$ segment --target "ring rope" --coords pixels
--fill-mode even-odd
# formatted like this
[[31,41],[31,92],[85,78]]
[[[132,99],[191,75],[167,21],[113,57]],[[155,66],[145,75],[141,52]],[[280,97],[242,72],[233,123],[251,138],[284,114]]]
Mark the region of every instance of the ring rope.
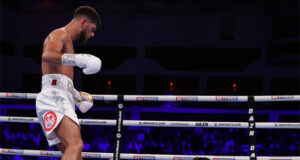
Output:
[[[248,122],[218,122],[196,121],[162,121],[132,120],[123,120],[123,125],[126,126],[130,126],[151,127],[185,127],[206,128],[248,128]],[[256,122],[256,128],[266,128],[287,129],[300,129],[300,123],[284,123],[262,122]],[[18,117],[4,116],[0,116],[0,122],[26,123],[39,123],[38,118],[34,117]],[[81,125],[90,125],[111,126],[115,126],[116,124],[116,120],[96,119],[79,119],[80,126]]]
[[[170,95],[172,96],[166,95],[124,95],[124,101],[167,101],[172,102],[170,101],[192,102],[247,102],[248,100],[248,96],[198,96],[176,95]],[[281,101],[300,101],[300,95],[272,95],[268,96],[254,96],[254,98],[255,102],[260,102]],[[0,92],[0,98],[24,99],[34,99],[37,97],[37,93],[22,93],[4,92]],[[99,101],[117,101],[118,99],[118,95],[100,95],[96,94],[98,95],[92,95],[94,100]]]
[[[253,102],[286,101],[300,101],[300,95],[288,95],[266,96],[195,96],[175,95],[171,96],[161,95],[122,95],[122,102],[127,101],[172,101],[195,102]],[[246,122],[198,122],[170,121],[150,121],[122,120],[124,126],[141,126],[164,127],[191,127],[214,128],[249,128],[250,124]],[[253,121],[252,125],[255,125],[255,128],[287,128],[300,129],[300,123],[261,123]],[[119,159],[172,159],[172,160],[176,159],[172,154],[167,157],[155,157],[158,156],[167,156],[169,155],[154,155],[150,156],[141,154],[135,155],[140,157],[124,157],[118,151],[118,157],[115,156],[116,151],[110,158]],[[0,92],[0,98],[25,99],[35,99],[38,95],[35,93],[8,93]],[[24,123],[29,122],[38,123],[38,119],[34,117],[0,117],[0,123],[2,118],[6,122],[22,122]],[[116,125],[117,121],[115,120],[93,120],[81,119],[79,124],[94,125]],[[94,100],[103,101],[119,101],[121,95],[92,95]],[[5,154],[7,153],[12,154],[14,153],[24,155],[25,151],[33,151],[29,150],[2,149],[2,151],[0,147],[0,154]],[[261,158],[255,156],[257,154],[251,155],[249,156],[245,156],[244,159],[256,160]],[[188,156],[179,158],[180,159],[188,159],[190,160],[195,157]],[[58,151],[50,153],[54,154],[59,154],[61,157],[61,152]],[[87,155],[99,157],[96,152],[94,155],[89,154]],[[238,159],[235,157],[243,157],[241,156],[234,156],[234,159]],[[42,150],[39,154],[36,156],[41,156]],[[300,156],[295,158],[300,160]],[[119,147],[116,147],[116,150],[119,150]],[[270,157],[266,158],[269,160]]]
[[[139,154],[121,153],[120,155],[120,159],[145,159],[166,160],[191,160],[196,157],[207,158],[211,160],[222,159],[246,160],[249,160],[249,156],[228,156],[200,155],[195,155],[191,156],[187,155],[170,155],[162,154],[164,155],[158,154]],[[11,155],[35,156],[54,157],[61,157],[62,155],[63,154],[59,151],[37,150],[16,149],[12,149],[0,148],[0,154]],[[82,152],[82,158],[86,158],[107,159],[113,158],[113,153],[109,153],[89,152]],[[300,160],[300,156],[274,156],[270,157],[264,156],[258,156],[257,159],[260,160],[281,160],[285,159],[292,160]]]

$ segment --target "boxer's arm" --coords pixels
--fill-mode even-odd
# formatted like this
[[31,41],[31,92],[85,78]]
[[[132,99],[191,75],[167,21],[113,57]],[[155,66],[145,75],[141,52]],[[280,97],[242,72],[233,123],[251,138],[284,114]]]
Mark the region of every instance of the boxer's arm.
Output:
[[52,33],[51,37],[49,38],[44,47],[43,53],[42,56],[42,61],[44,62],[56,64],[62,64],[61,60],[63,47],[64,45],[65,40],[67,35],[63,32],[58,32],[60,33]]
[[49,63],[67,65],[76,66],[82,68],[84,73],[87,74],[93,74],[99,72],[100,69],[102,64],[101,60],[99,58],[89,54],[84,54],[64,53],[63,55],[62,51],[65,43],[71,41],[70,37],[68,37],[66,33],[62,31],[56,31],[50,34],[52,34],[49,38],[45,43],[44,45],[44,49],[42,57],[42,61],[45,62]]

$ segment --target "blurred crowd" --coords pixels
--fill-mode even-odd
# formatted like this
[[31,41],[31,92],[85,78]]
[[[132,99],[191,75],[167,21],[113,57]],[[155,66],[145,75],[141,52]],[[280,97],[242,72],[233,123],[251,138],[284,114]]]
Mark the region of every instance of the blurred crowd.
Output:
[[[216,128],[182,128],[144,127],[124,127],[121,152],[124,153],[138,153],[161,154],[199,155],[229,155],[244,156],[249,154],[248,129],[236,129],[232,128],[228,129]],[[300,137],[299,130],[291,129],[258,129],[256,133],[257,151],[257,156],[300,156]],[[28,149],[43,150],[57,150],[56,147],[49,147],[39,124],[17,123],[0,123],[0,148]],[[114,150],[115,127],[107,126],[98,126],[86,125],[81,127],[81,131],[84,143],[84,152],[107,152],[112,153]],[[57,159],[59,158],[39,157],[32,157],[10,156],[0,155],[0,159]]]

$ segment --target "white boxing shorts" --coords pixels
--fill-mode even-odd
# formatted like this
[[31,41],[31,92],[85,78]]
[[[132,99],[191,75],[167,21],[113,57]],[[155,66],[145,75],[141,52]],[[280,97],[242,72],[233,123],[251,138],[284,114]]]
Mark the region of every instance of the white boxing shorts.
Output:
[[48,142],[49,146],[52,146],[61,142],[61,141],[55,134],[54,130],[58,125],[64,116],[66,116],[74,121],[79,127],[79,122],[77,116],[75,112],[75,107],[73,97],[71,93],[74,88],[72,80],[68,77],[64,75],[60,74],[48,74],[43,76],[42,77],[42,88],[41,92],[37,95],[36,102],[36,111],[38,118]]

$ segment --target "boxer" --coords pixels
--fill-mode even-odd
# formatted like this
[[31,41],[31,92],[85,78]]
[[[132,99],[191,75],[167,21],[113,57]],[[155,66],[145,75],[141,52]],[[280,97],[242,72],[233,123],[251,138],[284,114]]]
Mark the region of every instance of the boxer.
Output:
[[74,67],[82,68],[84,74],[88,75],[98,73],[101,67],[101,60],[96,56],[89,54],[76,54],[73,47],[73,41],[77,40],[83,43],[86,43],[88,39],[93,37],[96,30],[100,24],[100,19],[99,15],[95,9],[89,6],[79,6],[74,12],[72,20],[67,24],[64,27],[53,30],[46,38],[43,45],[42,62],[42,88],[36,99],[36,111],[38,118],[48,142],[49,146],[56,145],[59,150],[63,153],[62,160],[77,160],[82,159],[81,152],[83,149],[83,142],[80,132],[80,128],[77,116],[75,112],[75,104],[81,112],[86,113],[93,105],[93,99],[90,94],[83,92],[79,92],[73,87]]

